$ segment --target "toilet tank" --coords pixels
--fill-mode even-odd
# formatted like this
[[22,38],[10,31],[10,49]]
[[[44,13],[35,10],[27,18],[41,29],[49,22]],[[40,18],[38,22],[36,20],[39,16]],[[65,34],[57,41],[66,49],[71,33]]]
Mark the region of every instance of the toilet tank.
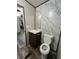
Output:
[[51,42],[54,36],[53,35],[45,34],[44,35],[44,43],[51,44]]

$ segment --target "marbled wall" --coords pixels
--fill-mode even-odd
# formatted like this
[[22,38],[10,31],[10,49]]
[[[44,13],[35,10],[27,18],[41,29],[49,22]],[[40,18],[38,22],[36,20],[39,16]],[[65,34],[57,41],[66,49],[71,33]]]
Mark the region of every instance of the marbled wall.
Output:
[[[54,50],[56,50],[58,41],[61,28],[61,1],[59,0],[51,0],[42,5],[36,8],[36,27],[37,29],[41,29],[43,34],[45,33],[46,34],[54,35],[55,36],[54,45]],[[43,42],[43,39],[42,40]]]

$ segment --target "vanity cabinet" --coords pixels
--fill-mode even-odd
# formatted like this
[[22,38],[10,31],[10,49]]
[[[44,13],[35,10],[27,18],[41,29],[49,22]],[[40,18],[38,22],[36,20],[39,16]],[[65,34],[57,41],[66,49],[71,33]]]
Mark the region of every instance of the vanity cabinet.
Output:
[[35,33],[29,32],[29,42],[31,47],[36,48],[39,46],[40,46],[41,42],[41,32]]

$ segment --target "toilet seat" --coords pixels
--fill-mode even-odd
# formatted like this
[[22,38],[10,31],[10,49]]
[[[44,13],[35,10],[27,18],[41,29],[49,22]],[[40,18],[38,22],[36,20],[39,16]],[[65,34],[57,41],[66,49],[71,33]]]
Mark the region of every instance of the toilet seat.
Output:
[[40,52],[45,55],[47,55],[48,54],[50,50],[50,46],[48,44],[44,43],[42,44],[41,44],[40,48]]

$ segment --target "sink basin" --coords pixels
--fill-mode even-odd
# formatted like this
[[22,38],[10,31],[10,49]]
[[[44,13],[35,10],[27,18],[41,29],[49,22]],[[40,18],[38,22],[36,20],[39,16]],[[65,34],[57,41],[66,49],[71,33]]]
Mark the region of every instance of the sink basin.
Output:
[[40,32],[42,30],[31,30],[28,32],[34,33],[35,34]]

